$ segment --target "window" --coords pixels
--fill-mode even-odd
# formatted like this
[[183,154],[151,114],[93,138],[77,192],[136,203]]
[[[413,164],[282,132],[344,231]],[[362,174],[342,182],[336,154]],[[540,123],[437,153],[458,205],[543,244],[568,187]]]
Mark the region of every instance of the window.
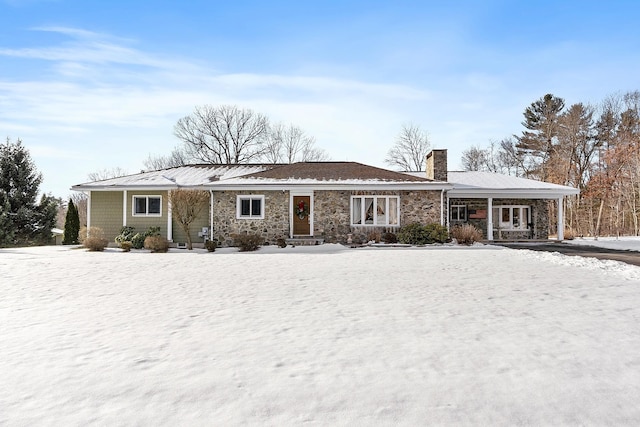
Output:
[[399,225],[399,200],[398,196],[351,196],[351,225],[391,226],[395,226]]
[[237,219],[264,219],[264,195],[254,195],[248,196],[239,195],[237,198]]
[[466,221],[467,217],[467,209],[465,205],[452,205],[451,208],[451,220],[454,221]]
[[133,196],[133,216],[161,216],[161,211],[162,201],[161,196]]
[[499,228],[509,230],[527,230],[530,226],[531,221],[530,216],[530,206],[519,206],[495,206],[493,210],[493,216],[498,220]]

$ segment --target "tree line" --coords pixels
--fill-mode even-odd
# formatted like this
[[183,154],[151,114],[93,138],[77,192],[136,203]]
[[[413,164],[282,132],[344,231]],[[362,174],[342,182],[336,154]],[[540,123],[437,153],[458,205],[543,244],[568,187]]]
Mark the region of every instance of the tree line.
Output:
[[581,193],[565,200],[566,224],[569,234],[598,236],[603,235],[640,234],[640,90],[611,95],[598,104],[576,103],[567,107],[563,98],[548,94],[535,101],[524,110],[523,132],[492,143],[487,147],[471,147],[463,152],[462,165],[465,170],[482,170],[519,176],[579,188]]

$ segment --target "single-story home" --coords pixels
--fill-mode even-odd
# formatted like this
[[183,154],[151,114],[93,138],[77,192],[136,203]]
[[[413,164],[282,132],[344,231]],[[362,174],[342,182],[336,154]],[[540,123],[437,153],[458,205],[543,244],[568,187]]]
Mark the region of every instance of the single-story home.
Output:
[[[253,233],[261,235],[267,242],[274,243],[279,239],[301,238],[327,242],[367,241],[375,233],[394,232],[404,225],[415,223],[436,223],[449,226],[466,222],[474,223],[482,230],[487,240],[508,239],[548,239],[548,200],[557,200],[562,207],[561,198],[579,192],[574,188],[481,172],[447,172],[447,150],[433,150],[427,155],[425,172],[415,173],[396,172],[355,162],[303,162],[290,164],[198,165],[178,167],[75,185],[71,190],[87,192],[88,198],[87,226],[100,227],[112,243],[123,226],[131,226],[142,232],[152,226],[160,228],[160,233],[172,242],[179,245],[188,239],[172,217],[172,209],[168,195],[171,190],[182,189],[206,190],[210,194],[208,206],[203,206],[202,213],[192,225],[192,240],[197,243],[209,238],[223,246],[232,245],[234,234]],[[558,217],[558,238],[562,239],[561,208]]]

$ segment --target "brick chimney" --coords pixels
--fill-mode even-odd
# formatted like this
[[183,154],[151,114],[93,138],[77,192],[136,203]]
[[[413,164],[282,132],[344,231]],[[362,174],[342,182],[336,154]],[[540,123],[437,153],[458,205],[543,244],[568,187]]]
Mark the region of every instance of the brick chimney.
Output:
[[433,180],[438,181],[447,181],[447,149],[432,149],[426,156],[426,177]]

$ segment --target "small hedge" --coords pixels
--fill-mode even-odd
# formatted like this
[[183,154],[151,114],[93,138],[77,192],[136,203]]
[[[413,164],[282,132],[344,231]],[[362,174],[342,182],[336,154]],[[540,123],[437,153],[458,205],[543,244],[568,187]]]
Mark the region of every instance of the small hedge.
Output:
[[421,245],[437,243],[444,243],[450,240],[447,228],[436,223],[424,225],[418,223],[414,223],[405,226],[400,229],[397,234],[398,242],[405,244],[417,245]]
[[258,250],[259,246],[263,244],[263,238],[256,234],[243,234],[239,235],[237,234],[233,236],[234,242],[234,246],[237,246],[241,252],[249,251],[253,251]]
[[108,240],[104,238],[104,234],[103,230],[97,227],[89,227],[89,229],[83,227],[79,234],[79,239],[82,244],[86,248],[90,251],[104,251],[108,244]]
[[451,237],[455,238],[458,244],[467,245],[471,245],[476,242],[482,240],[483,236],[481,230],[470,224],[463,224],[454,226],[451,231]]
[[169,244],[168,240],[161,236],[147,236],[144,241],[144,248],[149,250],[153,253],[166,253],[169,248]]

